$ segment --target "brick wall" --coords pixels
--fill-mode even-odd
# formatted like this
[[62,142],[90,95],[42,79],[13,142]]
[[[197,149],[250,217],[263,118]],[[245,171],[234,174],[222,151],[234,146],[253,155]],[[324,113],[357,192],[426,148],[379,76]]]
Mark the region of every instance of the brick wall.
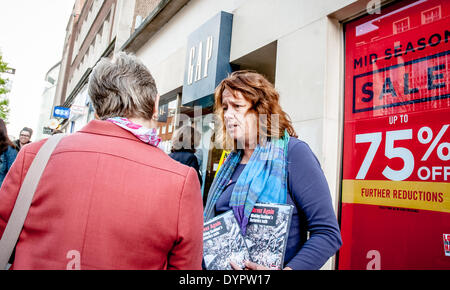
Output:
[[135,13],[134,13],[132,29],[131,33],[134,33],[135,29],[136,18],[139,14],[141,16],[143,21],[154,9],[155,9],[162,0],[136,0]]

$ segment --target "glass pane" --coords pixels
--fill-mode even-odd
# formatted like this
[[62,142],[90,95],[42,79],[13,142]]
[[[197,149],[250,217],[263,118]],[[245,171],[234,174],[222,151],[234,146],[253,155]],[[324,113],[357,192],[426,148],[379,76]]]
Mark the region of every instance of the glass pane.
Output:
[[381,13],[364,16],[345,25],[345,97],[343,171],[341,207],[340,215],[343,245],[339,253],[338,269],[450,269],[450,252],[445,249],[446,234],[450,234],[450,144],[450,78],[449,57],[450,49],[450,1],[422,0],[418,1],[398,1],[381,9]]

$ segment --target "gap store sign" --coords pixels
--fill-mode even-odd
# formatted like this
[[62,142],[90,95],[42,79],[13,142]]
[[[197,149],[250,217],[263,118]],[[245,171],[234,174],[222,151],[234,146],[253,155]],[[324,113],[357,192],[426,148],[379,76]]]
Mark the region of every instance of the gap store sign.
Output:
[[214,91],[218,84],[232,72],[231,67],[229,62],[230,54],[231,36],[233,15],[222,11],[209,20],[188,36],[187,55],[185,65],[185,70],[182,97],[182,104],[185,106],[195,106],[197,105],[205,107],[214,105]]

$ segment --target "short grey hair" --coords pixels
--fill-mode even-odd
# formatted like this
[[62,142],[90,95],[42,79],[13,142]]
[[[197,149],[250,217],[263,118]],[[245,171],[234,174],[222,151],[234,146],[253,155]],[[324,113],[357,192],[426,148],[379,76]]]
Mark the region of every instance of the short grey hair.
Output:
[[88,89],[88,93],[92,101],[96,113],[100,119],[105,120],[112,117],[123,117],[127,118],[134,117],[140,117],[148,120],[152,118],[157,91],[155,80],[146,66],[133,55],[122,52],[119,52],[112,60],[104,58],[97,63],[92,72],[89,79]]

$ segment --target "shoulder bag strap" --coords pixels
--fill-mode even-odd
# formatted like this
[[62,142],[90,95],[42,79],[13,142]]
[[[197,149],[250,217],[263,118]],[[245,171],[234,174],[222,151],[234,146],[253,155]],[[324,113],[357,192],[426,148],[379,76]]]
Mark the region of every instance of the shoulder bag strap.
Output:
[[53,151],[59,142],[65,135],[63,134],[58,134],[50,137],[42,146],[35,157],[25,177],[21,187],[14,207],[0,241],[0,270],[4,270],[6,268],[8,261],[17,242],[33,198],[36,189],[42,174]]

